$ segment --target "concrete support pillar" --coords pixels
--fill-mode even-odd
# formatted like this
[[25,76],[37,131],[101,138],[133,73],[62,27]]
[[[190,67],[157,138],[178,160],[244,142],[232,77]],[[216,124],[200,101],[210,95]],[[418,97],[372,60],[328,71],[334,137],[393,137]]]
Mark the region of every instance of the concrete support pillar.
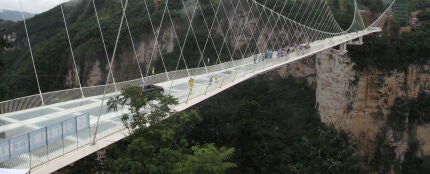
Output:
[[339,45],[340,47],[340,51],[345,52],[347,49],[347,44],[345,43],[343,43]]

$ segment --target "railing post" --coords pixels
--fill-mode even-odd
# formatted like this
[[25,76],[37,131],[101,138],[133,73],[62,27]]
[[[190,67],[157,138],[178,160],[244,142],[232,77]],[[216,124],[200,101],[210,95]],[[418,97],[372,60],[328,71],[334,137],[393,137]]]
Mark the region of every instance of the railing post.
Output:
[[233,83],[236,79],[237,75],[239,72],[239,70],[236,70],[236,72],[232,81]]
[[46,162],[50,161],[49,160],[49,148],[48,133],[48,127],[45,127],[46,132],[45,130],[46,138],[46,151],[47,149],[46,153],[47,161]]
[[62,121],[61,123],[61,129],[62,135],[61,133],[62,141],[63,151],[62,155],[64,155],[65,151],[64,142],[64,126]]
[[75,117],[75,126],[76,130],[75,128],[76,136],[76,140],[77,148],[76,149],[80,148],[79,147],[79,138],[78,131],[77,126],[78,128],[77,123],[77,117]]
[[204,95],[206,95],[209,87],[213,82],[213,81],[212,77],[213,78],[211,75],[210,80],[208,83],[207,87],[206,87]]
[[224,80],[225,80],[225,78],[224,76],[221,82],[220,87],[221,88],[222,88]]
[[191,95],[192,89],[191,87],[187,96],[187,99],[185,103],[188,103],[190,95]]
[[30,138],[30,133],[27,133],[28,140],[26,141],[28,141],[28,145],[29,159],[29,167],[31,170],[32,166],[32,160],[31,153]]

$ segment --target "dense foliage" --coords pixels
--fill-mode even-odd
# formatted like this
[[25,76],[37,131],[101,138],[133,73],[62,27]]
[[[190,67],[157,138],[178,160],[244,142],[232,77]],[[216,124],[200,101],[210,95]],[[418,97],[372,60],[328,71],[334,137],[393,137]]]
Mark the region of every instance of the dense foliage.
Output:
[[[284,79],[274,75],[257,77],[222,93],[207,101],[196,106],[194,110],[176,114],[176,115],[150,127],[137,131],[130,137],[114,145],[108,149],[109,164],[106,170],[116,173],[210,173],[343,173],[361,173],[360,165],[355,150],[355,145],[348,142],[348,136],[332,127],[326,126],[320,121],[315,105],[315,90],[307,84],[306,80]],[[73,170],[78,170],[84,161],[80,161]]]
[[430,0],[409,0],[409,9],[413,11],[417,10],[421,10],[426,11],[426,9],[430,7]]
[[125,127],[132,131],[138,128],[143,128],[147,126],[147,124],[157,124],[161,121],[168,117],[169,114],[172,114],[170,110],[169,106],[178,104],[176,99],[169,95],[165,95],[159,90],[145,91],[140,87],[127,87],[123,88],[120,95],[109,99],[107,103],[108,106],[107,111],[118,111],[118,108],[128,107],[129,113],[122,115],[121,119]]
[[[374,159],[372,163],[376,170],[382,173],[388,173],[391,171],[391,167],[394,166],[394,170],[398,173],[407,173],[414,174],[429,173],[430,169],[429,165],[430,161],[429,157],[417,157],[419,147],[419,143],[417,139],[417,126],[430,123],[430,117],[428,113],[430,113],[430,97],[422,92],[417,99],[397,98],[386,121],[387,126],[383,128],[383,129],[377,138],[377,147],[375,150]],[[401,161],[396,158],[396,154],[393,147],[390,143],[391,143],[385,136],[390,130],[394,139],[398,141],[403,137],[406,132],[408,141],[408,150],[405,155],[405,159]]]
[[[207,42],[208,30],[215,16],[214,11],[220,1],[213,0],[201,2],[193,22],[193,31],[187,34],[189,25],[184,21],[188,20],[182,1],[169,1],[169,9],[170,15],[163,16],[163,5],[161,2],[159,10],[155,9],[154,1],[130,1],[127,11],[127,17],[136,47],[139,47],[141,43],[151,45],[154,38],[154,30],[160,29],[160,33],[167,33],[170,37],[173,23],[177,32],[178,41],[174,40],[173,53],[163,53],[166,67],[163,66],[159,58],[154,58],[150,66],[155,66],[155,73],[165,72],[165,67],[169,71],[177,69],[185,69],[185,61],[189,68],[203,66],[199,50],[208,42],[203,59],[210,60],[206,65],[212,65],[218,63],[217,58],[224,62],[228,60],[242,58],[238,50],[234,51],[231,45],[223,44],[223,39],[219,33],[212,31],[212,38]],[[107,56],[111,59],[116,39],[121,16],[121,5],[119,1],[113,0],[105,0],[95,1],[105,41],[108,54],[105,54],[94,10],[91,1],[78,0],[64,4],[65,13],[77,65],[82,85],[87,87],[90,71],[99,61],[101,70],[101,78],[106,79]],[[60,9],[56,7],[46,12],[38,15],[27,21],[36,67],[38,71],[42,92],[46,92],[68,88],[73,88],[78,86],[66,86],[65,82],[73,64]],[[0,34],[16,32],[17,36],[16,50],[0,54],[0,59],[8,65],[5,69],[5,73],[0,74],[0,85],[4,85],[8,89],[21,89],[18,91],[10,90],[8,97],[0,98],[1,100],[23,96],[37,93],[37,88],[22,21],[0,28]],[[116,81],[122,81],[139,78],[140,74],[136,63],[123,63],[127,62],[136,62],[127,59],[134,58],[129,35],[125,23],[120,36],[114,69],[127,72],[114,73]],[[223,1],[225,7],[219,12],[214,29],[217,25],[226,26],[223,30],[227,32],[226,16],[231,14],[232,5],[230,1]],[[140,60],[145,60],[147,64],[150,58],[144,54],[139,53]],[[187,10],[190,16],[193,9],[193,4],[186,3]],[[142,63],[141,67],[145,76],[149,66]],[[155,50],[154,53],[156,57],[165,50]],[[251,53],[255,46],[251,44],[247,51]],[[164,19],[162,27],[160,26],[162,18]],[[181,50],[187,56],[180,55]],[[186,44],[180,47],[177,43]],[[182,56],[180,63],[177,59]],[[235,54],[230,58],[230,53]]]
[[354,16],[354,5],[353,1],[349,0],[327,0],[327,1],[330,6],[330,8],[336,20],[342,28],[342,29],[346,30],[347,29],[351,26]]
[[217,96],[213,100],[200,104],[197,108],[204,117],[202,124],[194,131],[193,136],[204,142],[215,142],[220,145],[236,147],[234,158],[238,166],[231,173],[313,173],[317,172],[330,173],[357,173],[361,170],[354,152],[354,146],[348,143],[346,135],[337,131],[333,128],[324,126],[319,119],[315,106],[315,92],[313,88],[308,86],[305,80],[283,79],[276,76],[262,76],[241,84],[237,87]]
[[422,25],[412,29],[412,31],[408,33],[398,33],[398,28],[394,28],[392,33],[385,32],[382,36],[374,35],[366,36],[365,39],[366,44],[359,46],[350,46],[350,54],[356,66],[356,68],[361,70],[370,67],[375,67],[381,70],[406,70],[410,64],[425,64],[430,58],[430,36],[430,20],[426,21],[421,21]]

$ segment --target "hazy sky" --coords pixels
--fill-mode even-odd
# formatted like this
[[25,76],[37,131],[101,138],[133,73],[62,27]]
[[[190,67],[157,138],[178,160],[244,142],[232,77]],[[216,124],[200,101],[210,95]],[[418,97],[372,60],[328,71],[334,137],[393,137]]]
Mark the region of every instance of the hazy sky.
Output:
[[[64,2],[69,0],[21,0],[23,5],[23,11],[27,12],[36,13],[40,13],[48,10],[59,4],[59,1]],[[20,0],[0,0],[0,9],[5,9],[10,10],[21,11],[20,6]]]

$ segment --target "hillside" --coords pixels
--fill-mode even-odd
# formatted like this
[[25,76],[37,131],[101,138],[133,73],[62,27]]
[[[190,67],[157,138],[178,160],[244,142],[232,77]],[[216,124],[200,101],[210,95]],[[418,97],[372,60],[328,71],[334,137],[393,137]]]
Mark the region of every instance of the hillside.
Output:
[[[148,15],[151,15],[155,30],[159,27],[162,17],[163,9],[156,10],[153,1],[148,1],[148,11],[144,1],[131,1],[127,10],[127,17],[137,52],[139,64],[137,64],[128,32],[124,24],[120,37],[116,58],[113,68],[116,82],[140,78],[138,66],[142,67],[145,76],[150,68],[155,67],[155,73],[164,72],[164,68],[158,58],[161,52],[165,61],[167,70],[185,69],[184,63],[176,64],[181,51],[178,43],[185,43],[183,52],[189,68],[204,66],[197,60],[201,57],[198,47],[204,45],[209,33],[205,22],[212,20],[216,17],[217,21],[211,34],[211,38],[203,56],[212,60],[205,65],[212,65],[219,56],[222,62],[230,60],[243,58],[237,50],[231,58],[229,50],[245,48],[253,37],[252,36],[260,33],[251,33],[251,27],[244,29],[244,35],[236,45],[234,36],[239,34],[239,29],[244,23],[247,11],[239,10],[236,15],[240,19],[232,21],[232,29],[223,39],[223,34],[229,30],[227,16],[233,16],[233,4],[225,2],[217,16],[213,12],[216,5],[219,1],[199,1],[201,8],[196,9],[196,15],[193,20],[193,32],[187,35],[188,24],[186,12],[191,13],[195,6],[197,1],[189,0],[185,4],[186,10],[180,1],[169,1],[169,9],[172,20],[166,16],[160,29],[159,44],[159,51],[155,44],[154,34]],[[107,76],[107,56],[111,59],[121,16],[121,5],[119,1],[111,0],[101,0],[96,2],[97,9],[105,41],[108,55],[105,53],[93,7],[92,1],[79,0],[64,4],[65,14],[82,86],[90,86],[104,84]],[[35,16],[27,21],[30,38],[41,86],[43,92],[48,92],[56,90],[74,88],[79,86],[75,73],[60,9],[57,7],[44,13]],[[37,93],[37,88],[23,28],[23,23],[19,22],[12,26],[5,28],[2,32],[6,34],[16,33],[17,40],[13,44],[16,50],[0,54],[0,61],[8,65],[0,77],[0,86],[4,86],[6,95],[3,100]],[[302,12],[292,10],[292,16],[303,16]],[[254,50],[258,46],[249,43],[249,50]],[[148,65],[153,52],[156,53],[150,66]],[[252,24],[256,26],[263,26],[264,22]],[[281,9],[283,5],[279,3],[275,9]],[[325,12],[321,10],[313,16],[320,15]],[[267,28],[262,32],[272,32]],[[263,35],[261,39],[265,39],[269,35]],[[322,26],[322,23],[316,23],[315,26]],[[223,47],[218,56],[217,50]],[[310,6],[313,1],[306,0]],[[223,40],[227,40],[228,44],[223,44]],[[248,4],[243,4],[245,9]],[[291,7],[293,2],[289,2]],[[175,27],[171,26],[171,21]],[[12,89],[22,89],[17,91]],[[270,4],[275,5],[274,1]],[[249,51],[248,55],[253,54]]]
[[[22,13],[20,11],[4,10],[0,9],[0,19],[5,20],[17,22],[22,20]],[[30,13],[26,12],[24,12],[24,15],[26,19],[33,17],[35,14]]]
[[[72,61],[60,9],[56,7],[46,12],[38,15],[27,21],[34,56],[43,91],[50,91],[74,87],[78,86],[72,70]],[[94,10],[91,1],[81,1],[67,2],[64,7],[76,59],[83,86],[103,84],[106,78],[107,61],[96,20]],[[24,25],[20,22],[3,30],[3,34],[16,33],[17,39],[13,45],[18,49],[0,55],[0,60],[8,65],[4,73],[0,75],[0,83],[10,89],[23,89],[18,92],[9,91],[8,98],[32,94],[36,93],[37,89],[27,44],[25,38]],[[144,54],[140,57],[141,65],[147,60],[152,50],[153,39],[149,19],[147,15],[143,1],[134,1],[130,5],[127,13],[130,26],[139,53]],[[96,3],[109,57],[112,52],[121,15],[121,6],[119,1],[110,0],[96,1]],[[133,60],[130,38],[124,29],[119,43],[118,56],[114,69],[135,70],[131,72],[117,72],[115,78],[119,81],[138,78],[137,66]],[[163,29],[159,37],[168,39],[161,42],[162,46],[173,44],[173,38],[169,29]],[[160,12],[155,12],[153,3],[149,3],[149,10],[155,26],[159,24]],[[181,18],[181,13],[172,13],[173,18]],[[173,46],[165,46],[170,50],[161,49],[165,51],[173,51]],[[178,22],[177,30],[181,30],[181,26]],[[166,24],[162,28],[171,28]]]

